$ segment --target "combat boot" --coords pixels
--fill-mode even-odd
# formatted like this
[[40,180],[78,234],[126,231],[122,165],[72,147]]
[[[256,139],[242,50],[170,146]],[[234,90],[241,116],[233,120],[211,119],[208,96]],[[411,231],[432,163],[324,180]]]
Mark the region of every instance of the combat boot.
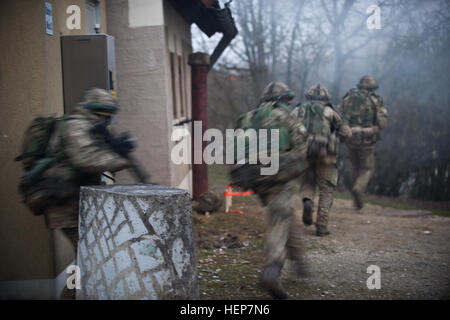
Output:
[[303,199],[303,222],[305,226],[308,226],[312,225],[313,221],[313,213],[314,205],[313,201],[309,199],[305,199],[304,201]]
[[353,189],[352,192],[352,194],[354,198],[355,205],[360,211],[363,208],[364,204],[364,198],[363,194],[359,191],[355,189]]
[[316,230],[316,235],[322,237],[330,234],[330,232],[327,227],[328,226],[321,225],[317,225]]
[[260,285],[263,289],[267,290],[274,299],[286,299],[288,296],[281,284],[279,277],[281,271],[282,265],[278,263],[272,263],[266,266],[260,281]]

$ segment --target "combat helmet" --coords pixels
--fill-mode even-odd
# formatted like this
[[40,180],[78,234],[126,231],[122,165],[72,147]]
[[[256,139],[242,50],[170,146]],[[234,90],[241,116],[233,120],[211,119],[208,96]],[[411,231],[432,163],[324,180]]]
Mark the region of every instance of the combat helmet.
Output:
[[375,90],[379,88],[377,81],[372,76],[368,75],[362,77],[357,85],[357,87],[358,89]]
[[306,98],[310,100],[314,100],[329,101],[331,98],[329,94],[327,89],[319,84],[311,87],[305,95]]
[[281,82],[278,82],[274,81],[272,82],[271,82],[264,88],[263,93],[261,100],[265,101],[278,100],[284,99],[288,101],[288,100],[292,100],[295,96],[295,94],[291,91],[287,85]]
[[116,104],[115,100],[111,93],[103,89],[95,88],[91,88],[93,89],[86,90],[83,96],[83,100],[78,104],[94,113],[103,114],[114,114],[118,112],[119,108]]

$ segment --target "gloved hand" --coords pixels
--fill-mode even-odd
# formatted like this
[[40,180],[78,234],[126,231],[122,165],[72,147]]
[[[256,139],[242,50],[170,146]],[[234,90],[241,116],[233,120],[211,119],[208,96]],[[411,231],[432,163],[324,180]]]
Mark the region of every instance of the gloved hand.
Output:
[[372,126],[373,135],[375,136],[379,136],[380,134],[380,130],[378,126]]
[[361,127],[352,127],[351,129],[352,135],[350,139],[347,141],[351,144],[356,145],[361,145],[363,142],[363,128]]
[[372,126],[368,128],[364,128],[362,131],[363,135],[363,144],[372,144],[376,142],[378,140],[380,131],[378,127],[376,126]]
[[327,156],[327,152],[328,138],[324,136],[314,135],[310,136],[309,136],[307,141],[308,147],[307,154],[307,158],[311,160],[323,159]]
[[114,138],[111,144],[114,151],[123,157],[127,157],[129,153],[130,153],[136,149],[136,145],[134,142],[135,139],[130,136],[130,135],[126,133],[123,133],[118,136]]

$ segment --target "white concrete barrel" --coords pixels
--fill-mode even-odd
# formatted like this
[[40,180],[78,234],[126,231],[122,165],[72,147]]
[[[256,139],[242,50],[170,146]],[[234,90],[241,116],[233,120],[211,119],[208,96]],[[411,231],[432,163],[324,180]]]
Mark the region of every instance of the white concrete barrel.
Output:
[[77,290],[77,299],[198,299],[199,295],[191,200],[188,191],[156,185],[114,185],[81,187],[80,196],[79,237],[77,261],[81,276],[81,288]]

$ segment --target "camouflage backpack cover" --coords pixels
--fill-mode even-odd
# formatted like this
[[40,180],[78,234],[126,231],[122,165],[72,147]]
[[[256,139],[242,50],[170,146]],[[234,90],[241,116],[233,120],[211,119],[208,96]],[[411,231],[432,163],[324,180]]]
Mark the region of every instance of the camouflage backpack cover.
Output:
[[319,101],[308,101],[302,105],[301,118],[306,128],[308,136],[308,153],[307,158],[311,161],[318,161],[322,159],[325,159],[328,154],[328,148],[331,135],[331,129],[328,124],[328,122],[324,115],[324,112],[327,105]]
[[43,213],[41,208],[32,201],[33,196],[38,192],[42,192],[43,188],[40,184],[44,172],[50,168],[56,163],[56,159],[49,155],[49,148],[50,140],[56,128],[58,122],[64,120],[65,116],[60,117],[39,117],[34,119],[26,130],[21,154],[13,160],[21,162],[25,172],[21,179],[19,186],[19,192],[23,197],[23,202],[32,210],[35,215],[39,215]]
[[[290,135],[288,127],[283,126],[278,116],[274,116],[273,112],[274,108],[282,108],[289,114],[292,110],[286,105],[278,101],[265,101],[258,108],[243,114],[238,118],[236,129],[243,129],[240,135],[236,135],[234,139],[235,153],[235,165],[232,166],[230,173],[232,181],[231,184],[240,186],[244,190],[252,189],[259,194],[266,191],[276,184],[282,184],[298,176],[305,168],[305,162],[300,161],[301,155],[296,151],[291,149]],[[258,162],[257,164],[250,164],[248,160],[250,155],[258,154],[258,149],[252,149],[246,138],[245,143],[245,164],[238,163],[239,159],[237,156],[237,141],[239,136],[244,135],[248,129],[253,129],[257,131],[259,129],[279,129],[279,150],[280,154],[279,161],[279,170],[277,174],[273,175],[261,175],[261,167],[267,166]],[[267,135],[267,150],[271,150],[270,130]],[[258,142],[259,147],[261,147],[259,141]]]
[[376,112],[377,107],[371,97],[372,94],[376,99],[381,99],[379,96],[372,92],[371,93],[358,90],[359,89],[352,89],[344,96],[342,106],[342,114],[345,119],[351,128],[352,127],[359,126],[365,128],[370,127],[376,124]]
[[323,103],[316,101],[311,101],[303,104],[302,106],[301,117],[303,121],[306,128],[308,134],[311,135],[323,136],[326,137],[330,135],[331,131],[329,126],[325,125],[328,122],[324,115],[324,111],[327,106]]
[[[274,108],[278,107],[283,108],[289,113],[289,107],[284,104],[277,101],[268,101],[262,103],[259,107],[241,115],[237,122],[236,129],[242,129],[241,133],[236,135],[234,138],[234,150],[235,162],[242,160],[238,158],[237,150],[239,137],[245,136],[248,129],[256,130],[257,133],[259,129],[268,129],[266,150],[271,150],[271,142],[270,129],[279,129],[279,144],[280,152],[284,151],[290,148],[290,140],[288,128],[281,127],[277,118],[271,115]],[[245,138],[245,150],[244,155],[248,162],[248,160],[250,155],[257,153],[258,151],[251,148],[252,146],[249,142],[249,138]],[[259,147],[261,151],[261,146],[259,146]]]
[[373,92],[363,91],[356,89],[351,89],[344,97],[341,106],[342,115],[347,123],[352,129],[352,137],[349,143],[356,145],[373,145],[379,138],[379,134],[373,134],[369,128],[378,125],[377,114],[377,105],[374,101],[373,98],[382,103],[382,100],[380,96]]

